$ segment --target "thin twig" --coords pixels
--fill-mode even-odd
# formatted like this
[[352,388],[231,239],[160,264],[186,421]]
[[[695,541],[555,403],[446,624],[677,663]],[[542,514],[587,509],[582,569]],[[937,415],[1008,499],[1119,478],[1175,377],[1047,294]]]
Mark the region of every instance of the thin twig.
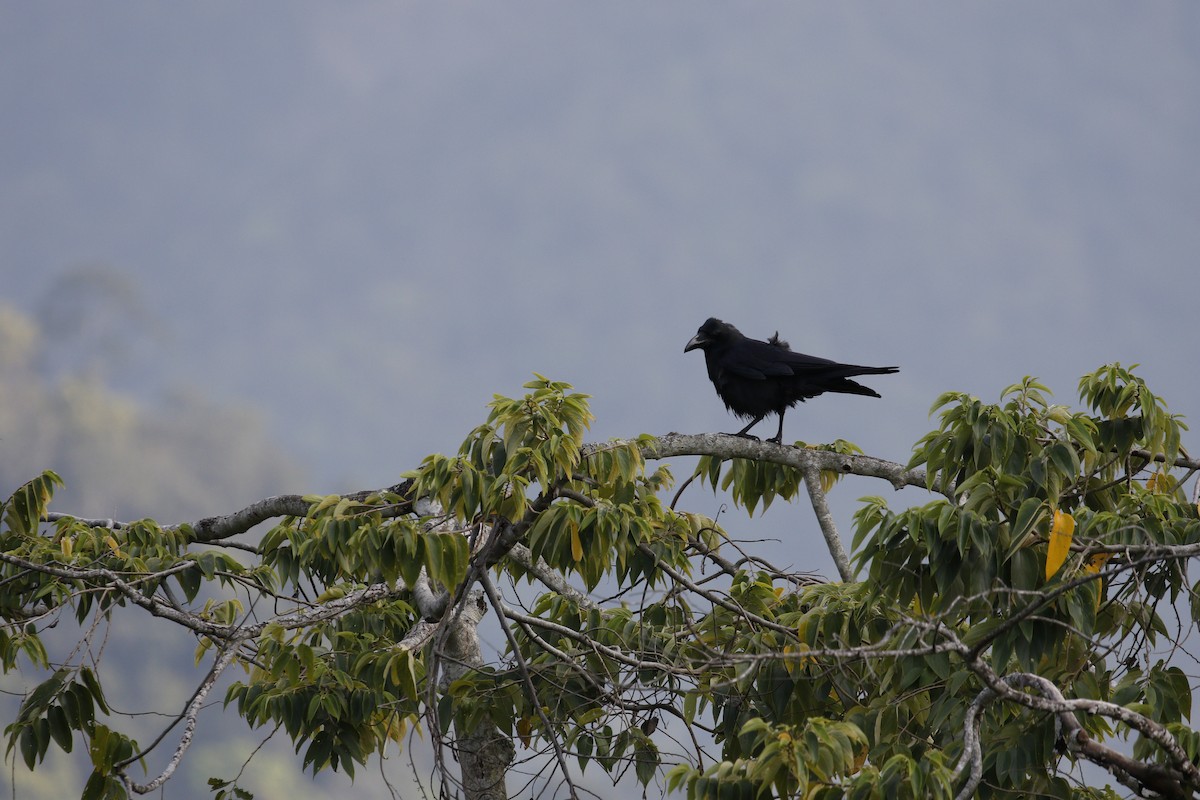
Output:
[[196,729],[198,715],[208,694],[215,685],[220,675],[236,656],[237,652],[236,646],[229,646],[220,653],[209,673],[190,701],[186,709],[184,731],[174,754],[158,777],[147,784],[139,784],[130,780],[121,768],[117,768],[117,774],[128,789],[139,794],[146,794],[154,791],[164,784],[174,773],[191,743]]

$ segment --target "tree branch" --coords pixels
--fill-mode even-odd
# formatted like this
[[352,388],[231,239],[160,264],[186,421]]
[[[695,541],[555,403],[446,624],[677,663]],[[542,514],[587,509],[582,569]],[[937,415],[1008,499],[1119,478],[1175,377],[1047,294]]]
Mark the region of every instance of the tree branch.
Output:
[[[625,440],[583,446],[580,455],[617,446],[635,445],[646,459],[658,460],[681,455],[712,456],[724,459],[745,458],[790,466],[805,472],[824,470],[886,480],[898,489],[908,486],[926,488],[924,470],[906,468],[899,464],[874,457],[783,445],[724,434],[688,434],[670,433],[647,441]],[[244,533],[259,524],[277,517],[305,517],[311,505],[300,495],[290,494],[266,498],[227,515],[203,518],[195,522],[165,526],[164,530],[176,530],[190,525],[194,542],[206,544]],[[552,487],[532,503],[525,518],[515,523],[498,538],[497,546],[489,561],[489,566],[505,554],[541,511],[559,496],[559,487]],[[356,491],[341,496],[351,500],[364,501],[371,495],[385,492],[405,497],[404,502],[376,509],[386,518],[420,512],[410,494],[414,482],[408,480],[385,489]],[[109,519],[92,519],[51,511],[44,518],[46,522],[72,521],[93,527],[120,529],[128,527],[130,523]]]
[[501,608],[503,616],[516,622],[523,627],[531,626],[555,633],[572,640],[582,647],[590,649],[600,656],[610,658],[632,669],[652,671],[678,676],[693,676],[695,671],[673,666],[664,662],[642,660],[636,657],[628,655],[619,649],[598,643],[584,633],[572,629],[560,624],[525,614],[504,604]]
[[[1129,455],[1135,457],[1144,459],[1149,462],[1166,463],[1165,455],[1140,448],[1134,448],[1129,450]],[[1171,466],[1190,469],[1191,470],[1200,470],[1200,460],[1193,459],[1189,458],[1184,455],[1180,455],[1174,459]]]
[[510,549],[508,554],[511,559],[533,575],[548,588],[560,595],[570,599],[583,609],[590,610],[597,607],[590,597],[570,584],[561,574],[555,571],[540,557],[535,561],[529,548],[522,544],[516,544]]
[[996,693],[990,688],[984,688],[977,696],[968,708],[964,717],[963,752],[951,776],[951,785],[956,779],[969,764],[970,770],[968,779],[954,800],[969,800],[973,795],[981,780],[982,774],[982,753],[979,734],[979,717],[984,707],[996,697]]
[[842,580],[847,583],[853,582],[854,577],[847,554],[843,546],[820,483],[820,471],[810,468],[803,471],[804,482],[824,538]]
[[[1143,788],[1176,800],[1190,800],[1200,785],[1200,774],[1184,752],[1165,729],[1136,713],[1104,701],[1065,698],[1057,686],[1044,677],[1029,673],[1014,673],[994,680],[975,697],[964,720],[964,750],[951,778],[957,778],[969,763],[972,772],[955,800],[969,800],[980,782],[982,763],[977,718],[982,708],[995,699],[1002,698],[1055,714],[1068,749],[1112,773],[1119,781],[1140,792]],[[1102,745],[1091,737],[1074,716],[1077,711],[1112,717],[1142,732],[1166,750],[1175,764],[1170,767],[1139,761]],[[1019,692],[1017,688],[1033,689],[1035,696]]]
[[794,629],[777,623],[749,612],[737,603],[724,597],[718,593],[706,590],[693,582],[685,575],[664,561],[647,545],[643,543],[638,545],[639,551],[655,561],[657,566],[677,583],[682,585],[715,605],[720,606],[734,614],[791,638],[796,639],[796,633]]
[[[178,530],[189,524],[193,533],[192,541],[199,543],[213,542],[243,533],[263,522],[278,517],[305,517],[311,505],[302,495],[290,494],[266,498],[230,514],[204,518],[192,523],[182,523],[166,526],[164,530]],[[356,491],[342,496],[350,500],[364,501],[373,494],[392,493],[406,498],[404,502],[378,508],[385,518],[400,516],[413,512],[412,499],[407,497],[413,483],[410,479],[385,489]],[[91,519],[58,512],[48,512],[43,519],[47,522],[74,521],[92,527],[120,529],[129,527],[130,523],[107,519]]]
[[0,562],[9,564],[68,581],[93,582],[100,584],[99,589],[112,587],[128,600],[156,616],[168,619],[203,635],[221,639],[228,638],[231,630],[230,626],[207,622],[196,615],[181,611],[174,607],[136,589],[139,584],[163,579],[195,567],[195,561],[181,562],[166,570],[139,576],[133,581],[127,581],[118,573],[105,568],[78,568],[48,564],[41,564],[0,552]]
[[684,455],[713,456],[724,459],[741,458],[787,465],[803,471],[824,470],[886,480],[898,490],[907,486],[927,488],[925,470],[907,469],[900,464],[865,455],[841,454],[829,451],[778,444],[720,433],[702,434],[688,434],[670,433],[643,443],[631,440],[613,442],[608,445],[632,444],[638,447],[644,458],[654,460]]
[[232,644],[220,653],[208,675],[194,694],[186,709],[184,717],[185,723],[184,731],[173,755],[159,776],[147,784],[139,784],[129,779],[122,768],[117,768],[117,774],[128,790],[141,794],[147,794],[154,791],[164,784],[174,773],[191,743],[196,729],[198,715],[208,694],[225,668],[234,660],[238,648]]

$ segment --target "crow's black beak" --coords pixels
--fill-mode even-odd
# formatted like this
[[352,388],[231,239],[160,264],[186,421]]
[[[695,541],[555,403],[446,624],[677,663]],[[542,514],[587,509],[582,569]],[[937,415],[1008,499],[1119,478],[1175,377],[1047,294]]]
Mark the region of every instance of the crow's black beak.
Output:
[[708,343],[708,340],[703,337],[703,335],[699,333],[689,341],[685,347],[684,352],[687,352],[699,348]]

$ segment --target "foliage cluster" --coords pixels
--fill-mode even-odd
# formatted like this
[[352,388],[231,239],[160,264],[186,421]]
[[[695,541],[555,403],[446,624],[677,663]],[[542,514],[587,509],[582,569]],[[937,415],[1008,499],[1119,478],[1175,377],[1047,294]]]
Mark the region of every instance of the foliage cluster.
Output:
[[[1116,796],[1081,780],[1073,763],[1091,759],[1129,787],[1200,789],[1200,735],[1189,726],[1195,680],[1169,654],[1187,627],[1169,616],[1178,607],[1200,621],[1200,601],[1185,568],[1200,551],[1200,518],[1183,485],[1197,470],[1180,445],[1184,425],[1131,369],[1112,364],[1080,381],[1084,412],[1049,403],[1047,388],[1029,378],[1007,389],[997,405],[955,392],[938,398],[939,427],[918,442],[907,470],[921,469],[934,501],[902,510],[870,497],[856,515],[857,583],[816,583],[788,575],[742,549],[712,520],[663,503],[673,478],[666,467],[648,468],[654,437],[595,445],[583,441],[591,419],[586,397],[540,375],[523,398],[494,398],[487,421],[472,431],[454,456],[432,455],[394,489],[352,496],[304,497],[253,544],[197,536],[198,525],[165,527],[149,520],[109,528],[68,516],[44,523],[58,476],[46,472],[4,502],[0,535],[0,662],[7,672],[25,662],[50,673],[28,696],[7,731],[9,749],[34,768],[52,744],[67,751],[82,741],[94,767],[83,798],[114,798],[155,789],[169,774],[139,785],[130,770],[147,769],[159,742],[142,745],[120,731],[104,698],[101,668],[88,638],[111,615],[139,610],[195,632],[208,673],[179,717],[194,726],[190,710],[231,663],[245,667],[224,698],[251,726],[285,730],[308,768],[348,771],[421,728],[443,743],[490,728],[526,750],[555,755],[559,769],[653,783],[694,798],[879,798],[1038,795],[1070,799]],[[717,447],[694,473],[750,511],[798,497],[803,475],[772,460],[773,444],[757,459],[729,459]],[[447,639],[465,604],[488,601],[511,646],[498,659],[462,670],[447,662]],[[66,660],[51,663],[41,639],[65,612],[85,624],[82,643]],[[818,452],[851,467],[860,457],[852,443],[838,442]],[[1134,763],[1117,763],[1104,747],[1131,738]],[[236,783],[216,777],[213,791],[244,797]]]

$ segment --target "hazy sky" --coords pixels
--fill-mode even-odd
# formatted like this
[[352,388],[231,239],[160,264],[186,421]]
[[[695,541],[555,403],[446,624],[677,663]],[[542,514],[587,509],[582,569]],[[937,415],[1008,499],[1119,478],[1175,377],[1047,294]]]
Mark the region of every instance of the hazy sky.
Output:
[[[1200,240],[1200,7],[1193,3],[655,3],[98,3],[0,4],[0,268],[4,300],[42,316],[66,302],[130,352],[112,363],[114,382],[147,398],[179,385],[262,411],[275,437],[309,469],[319,491],[387,484],[431,450],[454,451],[495,392],[514,394],[535,370],[593,394],[597,437],[735,429],[706,379],[701,356],[681,349],[703,319],[715,314],[762,338],[778,329],[795,349],[851,362],[901,365],[901,373],[875,381],[884,398],[819,398],[789,415],[785,436],[818,442],[847,437],[877,455],[903,461],[930,424],[926,410],[940,391],[962,388],[990,399],[1025,374],[1039,375],[1072,404],[1077,377],[1107,361],[1135,362],[1176,411],[1200,417],[1195,338]],[[111,346],[105,335],[86,334],[72,353]],[[842,490],[844,501],[886,489],[869,483]]]

